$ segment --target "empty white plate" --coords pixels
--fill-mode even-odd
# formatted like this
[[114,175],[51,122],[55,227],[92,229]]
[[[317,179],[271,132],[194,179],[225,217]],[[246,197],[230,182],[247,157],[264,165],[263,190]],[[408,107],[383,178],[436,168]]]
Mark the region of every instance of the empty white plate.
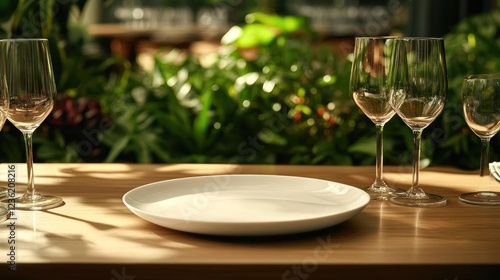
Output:
[[346,221],[361,211],[370,201],[369,195],[361,189],[347,185],[325,180],[290,176],[268,175],[213,175],[175,179],[148,184],[129,191],[123,197],[123,202],[133,213],[146,220],[161,226],[181,231],[203,234],[216,235],[250,236],[288,234],[315,230],[331,226]]

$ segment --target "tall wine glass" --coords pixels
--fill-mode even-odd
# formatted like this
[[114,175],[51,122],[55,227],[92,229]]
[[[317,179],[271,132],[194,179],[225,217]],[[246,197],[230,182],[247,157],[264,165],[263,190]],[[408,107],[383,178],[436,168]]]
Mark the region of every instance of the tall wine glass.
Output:
[[383,181],[383,129],[385,124],[394,116],[395,112],[389,103],[389,95],[387,81],[394,40],[394,37],[357,37],[355,40],[354,55],[350,79],[350,90],[356,104],[363,112],[376,126],[376,172],[375,181],[365,189],[370,195],[372,199],[387,200],[391,194],[399,190],[390,187]]
[[419,184],[421,139],[423,130],[436,119],[443,109],[445,104],[447,91],[447,73],[445,59],[444,39],[440,38],[396,38],[391,75],[391,94],[390,103],[400,117],[412,129],[414,140],[413,165],[413,175],[412,184],[409,190],[392,197],[388,200],[396,204],[407,206],[433,207],[446,205],[446,198],[438,195],[425,193]]
[[[481,153],[480,168],[479,175],[488,179],[489,149],[490,140],[500,129],[500,74],[480,74],[478,75],[471,75],[464,78],[462,89],[463,110],[465,119],[470,128],[481,140]],[[459,195],[459,200],[468,203],[482,205],[500,205],[500,192],[483,191],[467,193]]]
[[[0,111],[0,131],[2,130],[3,126],[5,123],[6,119],[5,114]],[[8,192],[7,188],[3,187],[0,187],[0,199],[6,196],[7,196]],[[0,213],[2,212],[0,208]],[[0,72],[1,74],[1,69]],[[2,67],[1,65],[0,67]],[[0,106],[2,106],[1,104]]]
[[56,93],[56,89],[47,39],[9,39],[0,41],[0,47],[5,63],[5,77],[7,90],[0,94],[1,100],[8,103],[7,107],[1,108],[9,121],[23,133],[25,143],[27,162],[27,190],[24,195],[15,199],[16,209],[33,210],[39,210],[53,208],[62,205],[63,201],[60,197],[43,195],[35,191],[33,165],[32,134],[52,110]]
[[[4,57],[3,57],[1,51],[0,53],[0,95],[2,95],[6,93],[7,87],[5,74],[6,66]],[[9,217],[9,213],[8,209],[2,206],[0,206],[0,222],[4,221],[5,220]],[[8,196],[8,192],[7,188],[3,187],[0,187],[0,199],[1,199]],[[5,122],[6,120],[5,115],[0,109],[0,130],[2,129]],[[5,108],[8,106],[8,100],[0,98],[0,107]]]
[[[2,130],[3,126],[5,123],[6,119],[4,114],[0,111],[0,131]],[[0,187],[0,199],[6,196],[7,196],[8,192],[7,188],[3,187]],[[2,212],[1,208],[0,210],[0,214]],[[0,63],[2,63],[1,61]]]

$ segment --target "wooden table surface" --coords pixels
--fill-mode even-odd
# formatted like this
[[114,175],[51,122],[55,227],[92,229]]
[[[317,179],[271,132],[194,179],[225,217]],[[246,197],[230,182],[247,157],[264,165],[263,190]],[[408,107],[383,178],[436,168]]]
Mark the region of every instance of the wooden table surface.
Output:
[[[500,271],[500,207],[470,205],[458,201],[458,194],[486,188],[500,189],[500,183],[490,180],[487,186],[481,186],[478,173],[449,168],[427,168],[421,172],[421,184],[427,192],[440,194],[448,197],[448,205],[437,208],[420,208],[397,206],[388,202],[371,201],[363,211],[344,223],[314,232],[284,236],[240,238],[236,237],[215,237],[184,233],[158,226],[141,219],[128,210],[122,201],[122,196],[131,189],[151,182],[189,176],[221,174],[269,174],[292,175],[324,179],[361,187],[373,183],[374,167],[242,165],[181,164],[161,165],[112,164],[35,164],[37,189],[43,193],[61,195],[65,201],[65,206],[45,211],[16,211],[11,219],[0,224],[0,279],[129,279],[393,279],[497,279]],[[393,186],[407,188],[411,179],[409,167],[385,167],[385,180]],[[25,164],[17,164],[17,192],[21,195],[25,184]],[[6,164],[0,164],[0,183],[7,184]],[[16,271],[10,271],[11,246],[14,246]]]

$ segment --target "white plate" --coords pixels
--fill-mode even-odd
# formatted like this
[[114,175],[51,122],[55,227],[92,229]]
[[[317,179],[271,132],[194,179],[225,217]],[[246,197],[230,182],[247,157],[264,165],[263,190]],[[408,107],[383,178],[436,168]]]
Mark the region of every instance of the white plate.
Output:
[[131,190],[123,196],[123,202],[133,213],[146,220],[161,226],[181,231],[213,235],[251,236],[286,234],[316,230],[338,224],[349,219],[361,211],[370,201],[369,195],[360,189],[347,185],[324,180],[300,177],[272,175],[215,175],[183,178],[152,183]]

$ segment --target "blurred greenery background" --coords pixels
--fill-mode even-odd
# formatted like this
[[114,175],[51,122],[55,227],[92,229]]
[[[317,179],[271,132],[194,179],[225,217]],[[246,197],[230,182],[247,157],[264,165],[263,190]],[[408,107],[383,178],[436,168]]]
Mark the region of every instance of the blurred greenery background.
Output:
[[[224,32],[214,50],[203,54],[187,51],[182,44],[164,45],[145,55],[132,58],[95,49],[96,43],[82,19],[82,13],[89,1],[57,1],[11,0],[0,3],[1,38],[30,37],[49,38],[59,94],[53,112],[35,133],[35,162],[112,162],[167,163],[189,162],[202,163],[370,165],[375,163],[375,127],[355,105],[348,90],[350,71],[350,37],[344,34],[342,40],[328,40],[324,29],[318,28],[318,22],[303,16],[278,13],[284,8],[272,1],[225,1],[185,2],[196,7],[225,7],[230,5],[245,5],[224,22]],[[444,112],[423,132],[422,165],[443,165],[475,170],[479,166],[480,140],[468,128],[463,119],[460,94],[462,78],[471,73],[500,72],[499,40],[500,12],[493,9],[487,12],[465,17],[444,33],[449,84],[449,94]],[[410,129],[396,115],[384,128],[385,165],[407,165],[411,164],[412,138]],[[24,162],[22,134],[7,122],[0,134],[2,162]],[[410,13],[411,6],[398,12],[400,16],[393,31],[407,36],[416,30],[405,30],[401,23]],[[491,142],[491,158],[500,162],[500,139],[497,135]],[[390,11],[392,1],[384,1],[385,7]],[[176,5],[163,0],[162,5]],[[114,1],[103,1],[111,7]],[[390,32],[382,28],[379,32]]]

